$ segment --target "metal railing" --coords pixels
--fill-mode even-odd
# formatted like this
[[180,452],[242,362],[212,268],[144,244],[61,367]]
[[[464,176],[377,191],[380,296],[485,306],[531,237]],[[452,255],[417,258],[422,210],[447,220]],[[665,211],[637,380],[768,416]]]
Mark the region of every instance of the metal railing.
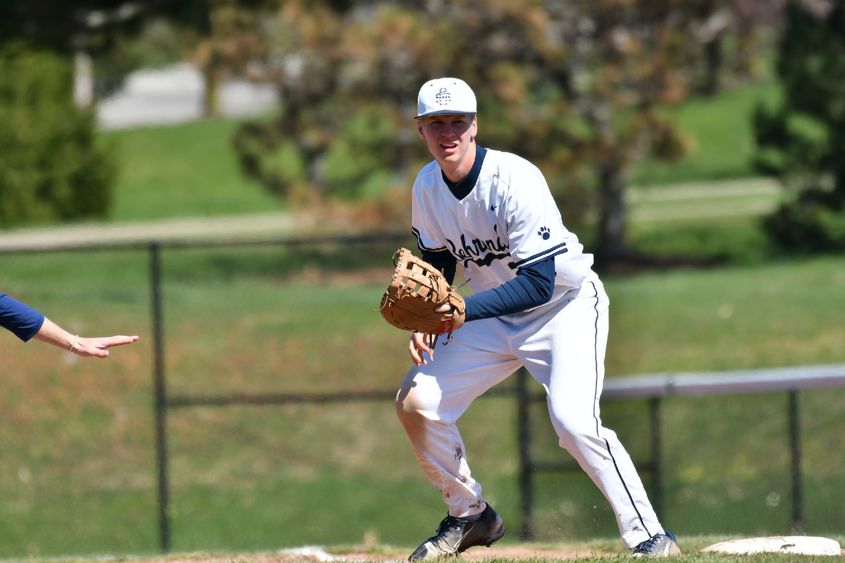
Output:
[[[696,397],[712,395],[734,395],[738,394],[784,392],[787,399],[785,405],[788,423],[787,445],[790,455],[791,493],[791,525],[794,532],[802,532],[804,528],[801,434],[798,391],[845,387],[845,364],[803,366],[749,370],[645,375],[605,379],[602,400],[647,400],[649,405],[650,431],[650,458],[637,464],[639,470],[650,472],[653,478],[652,504],[659,515],[664,512],[663,476],[661,463],[662,453],[662,435],[661,412],[663,401],[673,397]],[[518,378],[517,394],[519,403],[520,485],[523,519],[521,536],[526,539],[534,538],[533,479],[536,473],[579,469],[571,465],[535,463],[531,453],[531,432],[529,425],[528,409],[531,402],[546,401],[542,393],[530,394],[527,389],[527,375],[522,371]]]

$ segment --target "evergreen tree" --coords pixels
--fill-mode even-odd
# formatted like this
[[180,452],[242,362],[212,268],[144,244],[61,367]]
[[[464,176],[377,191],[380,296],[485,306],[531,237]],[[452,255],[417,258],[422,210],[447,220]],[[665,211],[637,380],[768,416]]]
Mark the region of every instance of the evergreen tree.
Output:
[[776,108],[758,106],[754,118],[756,140],[759,148],[755,156],[755,166],[762,172],[778,179],[795,194],[764,220],[765,229],[773,239],[784,248],[802,251],[826,251],[845,248],[845,8],[842,3],[834,2],[820,7],[793,0],[787,5],[776,70],[783,92],[782,100]]

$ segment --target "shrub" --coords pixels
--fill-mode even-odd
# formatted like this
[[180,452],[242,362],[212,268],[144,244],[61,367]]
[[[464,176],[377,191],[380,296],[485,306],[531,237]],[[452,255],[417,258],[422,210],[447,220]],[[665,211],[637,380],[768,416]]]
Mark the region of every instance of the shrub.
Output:
[[0,52],[0,146],[0,226],[22,225],[90,217],[105,217],[110,206],[115,169],[111,156],[98,142],[93,112],[75,107],[72,95],[73,74],[71,61],[48,51],[28,49],[22,42],[4,46]]
[[766,233],[783,248],[791,251],[830,252],[845,249],[845,202],[840,194],[834,191],[817,189],[802,191],[795,201],[783,204],[771,215],[763,219],[763,226]]

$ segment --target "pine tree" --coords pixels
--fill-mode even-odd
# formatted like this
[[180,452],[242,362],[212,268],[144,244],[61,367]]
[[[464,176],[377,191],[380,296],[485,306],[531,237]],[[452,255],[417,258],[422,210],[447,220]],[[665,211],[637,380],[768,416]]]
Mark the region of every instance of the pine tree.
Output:
[[774,108],[759,106],[755,112],[754,123],[758,150],[755,156],[755,166],[762,172],[778,179],[795,194],[764,220],[764,227],[773,240],[786,249],[802,251],[827,251],[845,248],[845,7],[839,2],[830,3],[825,9],[812,9],[809,4],[792,0],[785,10],[785,24],[780,41],[776,71],[783,91],[782,101]]

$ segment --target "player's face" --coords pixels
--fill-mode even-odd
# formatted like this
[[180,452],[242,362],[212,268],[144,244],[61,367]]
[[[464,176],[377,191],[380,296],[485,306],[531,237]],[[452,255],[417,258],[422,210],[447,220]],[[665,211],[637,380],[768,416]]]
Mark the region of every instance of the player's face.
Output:
[[428,150],[449,177],[452,170],[462,170],[468,162],[469,166],[464,173],[468,173],[474,159],[475,151],[475,137],[477,133],[477,122],[474,115],[436,115],[418,119],[418,130],[421,137],[426,143]]

